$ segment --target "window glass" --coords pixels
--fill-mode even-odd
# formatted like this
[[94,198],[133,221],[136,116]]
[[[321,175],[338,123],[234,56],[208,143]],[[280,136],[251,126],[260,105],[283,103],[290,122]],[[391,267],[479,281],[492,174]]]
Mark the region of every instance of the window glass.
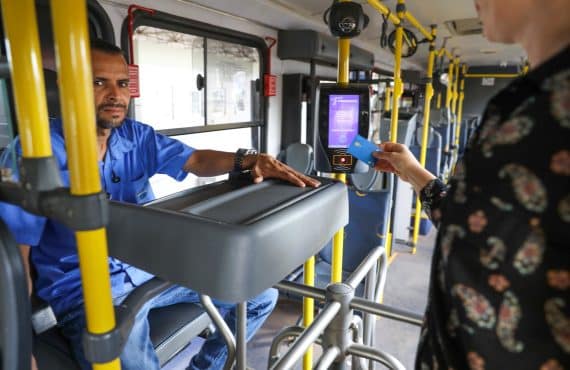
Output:
[[140,97],[133,99],[135,113],[137,120],[150,124],[158,130],[197,126],[202,126],[204,122],[204,90],[198,90],[196,81],[198,75],[204,76],[204,38],[193,35],[147,26],[140,26],[135,29],[134,40],[135,62],[139,64],[140,84]]
[[255,120],[254,115],[255,103],[257,94],[256,89],[256,82],[260,77],[260,60],[258,50],[252,47],[215,40],[207,39],[207,124],[219,124],[245,122],[251,122]]
[[[254,128],[243,128],[208,132],[185,135],[176,136],[177,139],[192,147],[199,149],[209,149],[233,152],[240,148],[252,148],[257,146],[252,141],[252,130],[260,130],[256,127]],[[169,195],[176,192],[193,187],[227,179],[227,175],[212,177],[200,177],[190,174],[182,182],[178,182],[166,175],[158,174],[150,179],[151,185],[157,198]]]

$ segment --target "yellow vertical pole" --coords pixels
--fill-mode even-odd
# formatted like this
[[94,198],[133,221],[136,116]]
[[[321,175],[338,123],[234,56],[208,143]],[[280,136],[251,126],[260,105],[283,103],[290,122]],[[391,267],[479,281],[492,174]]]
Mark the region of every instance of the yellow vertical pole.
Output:
[[[456,138],[455,145],[457,153],[458,154],[461,129],[462,122],[463,108],[464,97],[465,81],[465,75],[468,67],[464,64],[462,70],[461,76],[459,96],[458,100],[457,123]],[[454,172],[456,163],[455,162],[452,173]]]
[[[343,251],[344,230],[342,227],[333,237],[333,247],[331,273],[331,283],[342,282]],[[337,82],[341,85],[348,85],[349,81],[350,39],[346,38],[340,38],[338,41],[338,61]],[[342,173],[335,174],[335,178],[344,183],[346,183],[346,174]]]
[[[399,111],[399,102],[403,92],[403,82],[401,78],[401,65],[402,55],[403,33],[403,21],[405,17],[405,10],[396,11],[400,22],[397,26],[396,24],[395,45],[394,53],[395,57],[394,68],[394,87],[392,105],[390,133],[390,141],[397,142]],[[392,248],[392,232],[388,229],[386,244],[386,251],[388,256],[391,256]],[[405,9],[405,0],[398,0],[397,7]],[[391,226],[391,215],[388,220],[388,226]],[[395,206],[392,203],[392,208]]]
[[442,93],[440,92],[438,92],[437,96],[436,107],[437,109],[441,109]]
[[389,112],[390,110],[391,105],[390,105],[392,93],[392,88],[388,86],[385,90],[384,107],[384,112]]
[[454,75],[453,85],[452,90],[453,88],[451,112],[455,115],[456,115],[457,111],[458,91],[459,79],[459,58],[455,58],[453,62],[454,70],[454,72],[453,77]]
[[461,127],[461,121],[460,121],[457,113],[459,97],[459,82],[461,78],[460,73],[459,58],[455,58],[454,62],[455,70],[454,74],[455,78],[452,110],[455,121],[455,127],[453,156],[452,157],[453,159],[452,168],[455,168],[455,164],[457,160],[458,156],[459,144],[459,139]]
[[[447,112],[447,113],[451,112],[451,105],[453,94],[453,82],[454,80],[453,75],[454,69],[454,65],[452,60],[450,60],[448,70],[448,80],[446,92],[445,108]],[[450,151],[450,145],[449,141],[451,141],[451,137],[450,140],[446,142],[446,145],[444,149],[444,152],[448,154]],[[451,121],[450,123],[447,124],[451,124]]]
[[[95,118],[91,64],[87,23],[87,9],[85,1],[69,0],[60,0],[51,2],[59,80],[66,145],[70,172],[70,188],[72,195],[88,195],[102,192],[97,159]],[[106,231],[104,227],[98,229],[76,232],[86,317],[87,329],[91,334],[102,334],[112,331],[115,327],[115,319],[112,301],[107,248]],[[95,370],[120,369],[119,358],[104,364],[92,364]]]
[[[313,321],[314,317],[314,299],[305,297],[303,299],[303,325],[306,329]],[[308,286],[314,286],[315,282],[315,257],[313,256],[306,261],[304,265],[304,284]],[[313,350],[312,345],[304,355],[303,360],[303,370],[312,369],[313,355]]]
[[31,0],[20,0],[16,1],[2,0],[2,8],[4,25],[7,41],[6,45],[11,69],[11,75],[14,82],[14,95],[20,140],[22,145],[23,157],[28,158],[40,158],[52,156],[52,151],[49,131],[48,116],[38,32],[36,17],[35,2]]
[[[432,36],[432,40],[430,44],[428,59],[427,76],[427,81],[425,91],[425,97],[423,123],[422,136],[422,140],[420,152],[420,163],[422,167],[425,167],[426,158],[429,133],[430,120],[431,102],[434,94],[433,81],[432,83],[435,58],[435,47],[436,27],[432,26],[431,32]],[[421,215],[421,203],[419,195],[416,195],[416,204],[414,220],[414,224],[412,238],[412,254],[416,254],[416,248],[419,234]]]
[[448,81],[446,93],[446,104],[445,106],[450,112],[451,108],[451,104],[453,96],[454,69],[454,65],[453,61],[450,61],[448,69]]
[[[331,278],[331,283],[342,282],[343,249],[344,235],[344,228],[342,228],[335,233],[333,238],[332,249]],[[338,69],[337,82],[342,85],[348,85],[349,81],[350,43],[350,38],[339,38],[338,43]],[[314,300],[310,298],[303,298],[303,325],[306,327],[312,323],[314,312]],[[315,259],[312,257],[304,263],[304,283],[310,286],[314,286],[314,279]],[[303,356],[303,369],[307,370],[312,368],[313,358],[313,349],[311,345]],[[333,177],[346,184],[346,174],[342,173],[336,173]]]
[[[401,78],[401,65],[402,55],[403,33],[403,27],[402,25],[404,17],[404,12],[400,10],[397,14],[401,24],[396,25],[395,44],[395,49],[394,53],[395,57],[394,68],[394,87],[392,105],[392,109],[390,133],[390,141],[397,142],[397,136],[399,113],[399,102],[403,92],[403,82]],[[403,0],[398,0],[398,6],[405,6],[405,1]]]
[[460,84],[460,88],[458,106],[458,114],[457,112],[458,121],[461,125],[462,120],[463,108],[464,94],[465,84],[465,80],[466,79],[462,78]]

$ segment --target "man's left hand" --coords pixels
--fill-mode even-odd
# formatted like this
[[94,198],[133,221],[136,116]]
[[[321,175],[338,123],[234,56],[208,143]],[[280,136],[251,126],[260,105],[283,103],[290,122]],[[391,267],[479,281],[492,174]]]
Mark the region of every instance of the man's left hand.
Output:
[[290,182],[295,185],[302,187],[309,186],[316,187],[320,186],[320,182],[293,169],[269,155],[264,153],[259,153],[255,163],[251,168],[251,172],[253,180],[256,183],[262,182],[266,178],[275,178]]

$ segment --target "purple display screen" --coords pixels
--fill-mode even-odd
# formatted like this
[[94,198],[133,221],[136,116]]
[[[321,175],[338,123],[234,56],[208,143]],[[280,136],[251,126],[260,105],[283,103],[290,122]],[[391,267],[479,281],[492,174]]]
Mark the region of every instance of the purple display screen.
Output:
[[347,148],[358,133],[359,119],[359,95],[329,95],[329,117],[328,140],[328,148]]

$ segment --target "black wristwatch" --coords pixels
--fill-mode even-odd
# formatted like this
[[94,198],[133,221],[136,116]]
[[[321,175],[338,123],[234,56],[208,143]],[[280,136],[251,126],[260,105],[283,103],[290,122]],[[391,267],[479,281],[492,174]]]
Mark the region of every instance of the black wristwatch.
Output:
[[233,171],[236,172],[240,172],[244,171],[243,165],[244,159],[246,156],[251,155],[256,155],[259,153],[254,149],[247,149],[241,148],[236,151],[234,159],[234,167]]

